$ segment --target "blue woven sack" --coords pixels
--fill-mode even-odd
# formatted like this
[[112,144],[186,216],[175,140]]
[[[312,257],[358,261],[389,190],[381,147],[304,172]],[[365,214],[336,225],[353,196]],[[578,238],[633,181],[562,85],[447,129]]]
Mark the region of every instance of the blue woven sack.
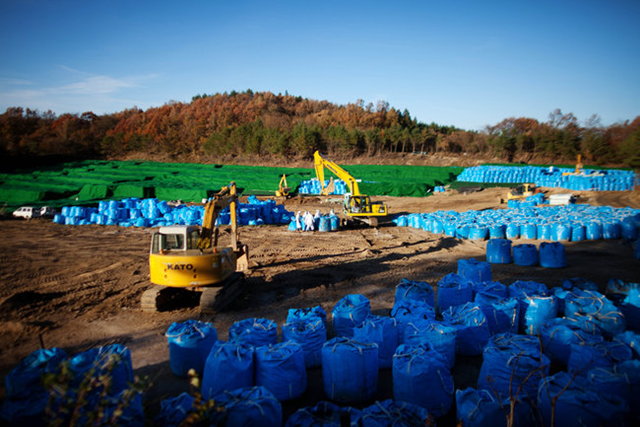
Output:
[[435,296],[433,288],[428,282],[420,281],[413,281],[403,278],[396,287],[395,298],[395,303],[396,303],[404,299],[420,300],[429,304],[433,307],[435,307]]
[[235,342],[230,342],[216,341],[213,346],[206,360],[202,381],[201,392],[204,399],[209,399],[226,390],[234,390],[239,388],[250,387],[254,386],[254,349],[250,346]]
[[499,400],[512,398],[527,399],[535,399],[539,381],[543,377],[547,375],[549,371],[550,361],[541,351],[539,342],[536,337],[531,336],[508,334],[501,334],[493,337],[489,342],[483,352],[483,361],[478,378],[477,387],[488,391],[495,395]]
[[342,298],[332,309],[332,316],[334,331],[337,336],[352,337],[355,328],[362,323],[367,316],[371,314],[370,301],[362,295],[355,294],[351,294]]
[[399,344],[399,329],[397,320],[392,317],[369,315],[364,322],[355,329],[353,339],[360,342],[373,343],[378,344],[378,361],[380,369],[384,369],[391,368],[394,353]]
[[186,377],[190,369],[194,369],[198,374],[202,374],[206,359],[213,344],[217,339],[217,332],[214,326],[209,323],[192,320],[188,320],[184,322],[174,322],[170,326],[165,334],[168,340],[169,347],[170,365],[172,371],[176,376]]
[[341,407],[333,403],[325,401],[321,401],[312,407],[305,407],[298,410],[289,417],[284,427],[322,427],[341,426],[344,419],[348,419],[348,427],[358,427],[362,426],[362,411],[351,407]]
[[452,326],[457,329],[456,342],[456,354],[468,356],[472,356],[482,354],[483,349],[490,337],[490,332],[487,320],[479,305],[474,303],[465,303],[467,304],[451,307],[443,313],[444,322]]
[[491,282],[492,278],[491,265],[487,262],[479,261],[473,258],[469,259],[458,259],[458,268],[457,273],[458,275],[475,283],[484,282]]
[[243,388],[224,392],[214,397],[214,401],[219,405],[225,408],[224,411],[225,416],[224,425],[229,426],[258,427],[281,427],[283,422],[281,403],[264,387],[257,386],[250,388]]
[[303,349],[300,345],[292,341],[275,344],[277,345],[258,347],[255,352],[255,384],[267,388],[279,401],[285,401],[297,398],[307,389],[307,379]]
[[325,325],[319,317],[312,317],[305,320],[295,320],[282,326],[283,341],[292,341],[298,343],[303,349],[306,367],[311,368],[321,366],[321,351],[322,347],[327,340],[327,333]]
[[449,412],[453,401],[454,386],[452,376],[442,355],[427,346],[412,346],[404,344],[397,348],[393,361],[393,388],[394,400],[416,404],[425,408],[435,417],[439,417]]
[[277,343],[277,325],[275,321],[262,318],[248,318],[233,323],[228,332],[229,340],[256,347],[272,345]]
[[362,411],[362,416],[363,426],[370,427],[389,427],[412,426],[424,426],[429,425],[433,418],[425,408],[406,402],[401,402],[388,399],[381,402],[376,402]]
[[345,337],[336,337],[326,343],[322,349],[322,365],[324,392],[327,397],[333,401],[345,403],[366,401],[373,398],[377,392],[378,376],[378,348],[376,344],[356,342]]
[[467,303],[473,301],[473,283],[469,280],[462,277],[455,273],[450,273],[442,278],[437,284],[436,305],[436,312],[440,314],[449,308]]

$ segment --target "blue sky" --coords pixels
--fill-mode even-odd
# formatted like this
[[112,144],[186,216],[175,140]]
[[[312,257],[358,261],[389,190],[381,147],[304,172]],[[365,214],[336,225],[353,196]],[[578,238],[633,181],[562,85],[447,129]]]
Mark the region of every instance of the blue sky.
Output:
[[195,94],[250,90],[283,93],[340,104],[385,101],[399,110],[407,109],[418,121],[478,130],[509,117],[530,117],[547,122],[549,113],[558,108],[582,121],[597,113],[603,125],[635,119],[640,110],[640,1],[548,0],[492,1],[274,1],[130,1],[0,0],[0,113],[13,106],[63,113],[111,113],[135,106],[144,109],[173,101],[189,102]]

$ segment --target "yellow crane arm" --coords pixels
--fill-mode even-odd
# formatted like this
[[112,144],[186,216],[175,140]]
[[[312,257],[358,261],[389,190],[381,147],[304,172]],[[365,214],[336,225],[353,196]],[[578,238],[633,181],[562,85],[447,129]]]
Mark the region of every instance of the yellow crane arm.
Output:
[[352,195],[356,196],[360,195],[358,184],[356,179],[340,166],[325,157],[317,151],[314,154],[314,164],[317,178],[320,182],[322,190],[322,194],[326,195],[331,191],[326,191],[324,183],[324,166],[328,169],[340,179],[344,181],[349,188]]
[[233,249],[237,251],[237,218],[236,205],[237,201],[236,186],[233,181],[229,186],[224,187],[205,205],[205,209],[200,236],[197,247],[200,249],[207,249],[217,245],[217,229],[215,222],[223,209],[230,205],[231,222],[232,230],[231,236]]

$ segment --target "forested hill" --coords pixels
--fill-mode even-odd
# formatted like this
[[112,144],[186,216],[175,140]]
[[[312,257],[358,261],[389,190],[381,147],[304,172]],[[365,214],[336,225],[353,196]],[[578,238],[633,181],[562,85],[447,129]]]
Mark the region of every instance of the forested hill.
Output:
[[508,118],[479,132],[419,122],[406,110],[400,111],[382,101],[366,105],[361,101],[352,104],[342,105],[300,97],[247,90],[241,93],[235,92],[195,96],[190,103],[170,102],[160,107],[143,110],[134,108],[112,114],[98,115],[92,113],[56,115],[18,108],[8,108],[0,117],[0,152],[5,156],[33,156],[56,155],[92,158],[116,158],[138,153],[169,155],[178,159],[197,156],[251,155],[308,158],[317,149],[330,155],[374,156],[389,153],[436,152],[497,157],[505,161],[528,159],[544,159],[573,162],[578,153],[590,164],[615,164],[640,167],[640,116],[633,120],[604,127],[595,116],[582,125],[572,113],[564,114],[559,110],[550,113],[547,123],[529,118]]

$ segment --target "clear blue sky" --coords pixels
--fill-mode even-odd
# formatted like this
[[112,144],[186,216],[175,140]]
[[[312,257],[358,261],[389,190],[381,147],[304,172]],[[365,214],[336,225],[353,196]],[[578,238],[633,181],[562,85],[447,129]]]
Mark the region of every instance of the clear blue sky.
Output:
[[164,104],[172,100],[189,102],[195,94],[251,90],[295,95],[340,104],[385,101],[399,110],[406,109],[421,122],[480,129],[509,117],[530,117],[547,122],[549,113],[557,107],[583,121],[598,113],[603,125],[634,119],[640,112],[640,0],[401,1],[245,1],[31,0],[0,0],[0,113],[12,105],[59,113],[111,113],[136,106],[143,109]]

